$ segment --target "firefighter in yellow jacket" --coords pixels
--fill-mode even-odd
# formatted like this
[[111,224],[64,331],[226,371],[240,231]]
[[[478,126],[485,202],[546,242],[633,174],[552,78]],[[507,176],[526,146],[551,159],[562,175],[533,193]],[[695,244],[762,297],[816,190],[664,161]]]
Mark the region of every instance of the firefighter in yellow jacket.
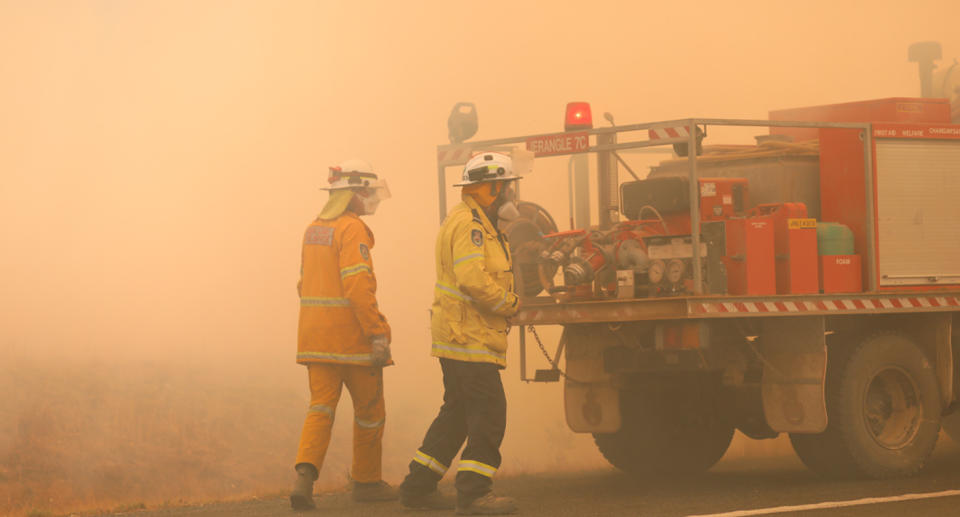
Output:
[[506,363],[508,318],[517,312],[518,298],[515,293],[509,244],[497,227],[498,220],[515,218],[517,214],[513,181],[520,178],[513,173],[511,158],[499,153],[482,153],[466,163],[461,184],[463,201],[450,212],[441,226],[436,246],[436,281],[432,311],[432,355],[438,357],[443,374],[444,402],[409,466],[409,472],[400,488],[401,503],[408,508],[443,508],[452,506],[450,501],[437,491],[437,484],[466,440],[455,479],[457,496],[454,504],[458,514],[501,514],[516,511],[511,498],[493,496],[491,480],[501,463],[499,448],[504,435],[506,419],[506,402],[500,374]]
[[392,364],[390,349],[391,331],[386,319],[379,310],[375,294],[377,285],[370,253],[374,243],[373,233],[358,216],[373,214],[380,200],[389,197],[389,191],[367,163],[360,160],[349,160],[330,170],[329,200],[315,221],[309,225],[303,237],[301,275],[298,291],[300,302],[297,362],[307,366],[311,396],[310,406],[304,423],[295,466],[297,477],[290,499],[292,508],[300,510],[315,508],[312,491],[328,447],[335,413],[343,385],[349,389],[354,408],[352,480],[354,500],[364,502],[396,499],[396,491],[381,480],[381,447],[385,418],[382,367]]

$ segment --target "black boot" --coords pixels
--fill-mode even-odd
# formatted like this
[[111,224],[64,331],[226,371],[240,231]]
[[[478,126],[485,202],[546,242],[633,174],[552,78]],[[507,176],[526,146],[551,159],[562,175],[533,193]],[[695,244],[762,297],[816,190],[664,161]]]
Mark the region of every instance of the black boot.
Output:
[[313,497],[313,484],[318,477],[318,471],[312,464],[306,463],[300,463],[295,467],[297,474],[297,478],[290,496],[290,500],[292,509],[300,511],[305,510],[310,510],[316,507]]

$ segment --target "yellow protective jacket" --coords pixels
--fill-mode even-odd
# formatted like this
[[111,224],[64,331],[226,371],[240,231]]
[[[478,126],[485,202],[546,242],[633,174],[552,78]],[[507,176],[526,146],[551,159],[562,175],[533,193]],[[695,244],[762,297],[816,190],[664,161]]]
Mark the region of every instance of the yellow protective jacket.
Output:
[[303,239],[300,283],[298,287],[300,302],[297,363],[319,362],[360,365],[372,364],[369,338],[376,335],[390,336],[390,326],[378,307],[375,294],[377,285],[370,252],[374,244],[373,232],[352,212],[348,211],[333,219],[318,219],[308,226]]
[[506,237],[499,233],[473,198],[466,195],[463,201],[450,212],[441,226],[436,245],[436,258],[437,280],[432,311],[432,356],[464,361],[493,363],[505,368],[507,343],[507,318],[517,312],[518,298],[514,291],[512,262]]

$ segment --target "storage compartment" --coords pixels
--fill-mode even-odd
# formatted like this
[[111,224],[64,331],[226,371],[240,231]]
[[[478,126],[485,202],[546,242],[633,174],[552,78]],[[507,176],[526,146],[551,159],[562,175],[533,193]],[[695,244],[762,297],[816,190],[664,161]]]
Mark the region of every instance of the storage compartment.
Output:
[[[856,252],[865,257],[870,257],[869,226],[873,226],[876,246],[873,264],[863,260],[862,285],[886,288],[915,285],[960,285],[960,268],[954,259],[960,251],[956,228],[960,210],[960,126],[931,126],[916,124],[878,125],[873,128],[873,170],[864,167],[864,148],[861,130],[821,129],[821,159],[822,219],[847,225],[853,233]],[[867,217],[866,174],[871,171],[875,197],[873,205],[876,217]]]
[[960,141],[883,139],[876,142],[877,229],[879,286],[947,284],[960,284],[960,241],[957,228],[960,219]]
[[767,216],[730,219],[726,221],[725,232],[727,256],[724,261],[726,266],[729,294],[738,295],[767,295],[776,293],[776,279],[774,255],[774,234],[772,220]]

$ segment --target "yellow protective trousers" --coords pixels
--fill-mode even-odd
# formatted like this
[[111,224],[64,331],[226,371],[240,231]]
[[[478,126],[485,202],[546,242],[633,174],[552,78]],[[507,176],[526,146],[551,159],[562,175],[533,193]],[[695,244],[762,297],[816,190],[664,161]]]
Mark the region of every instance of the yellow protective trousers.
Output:
[[307,365],[311,395],[310,407],[303,426],[296,463],[310,463],[320,470],[329,445],[335,413],[344,383],[350,393],[354,408],[352,479],[357,482],[366,483],[381,481],[382,438],[384,429],[385,415],[382,368],[378,367],[324,363],[311,363]]

